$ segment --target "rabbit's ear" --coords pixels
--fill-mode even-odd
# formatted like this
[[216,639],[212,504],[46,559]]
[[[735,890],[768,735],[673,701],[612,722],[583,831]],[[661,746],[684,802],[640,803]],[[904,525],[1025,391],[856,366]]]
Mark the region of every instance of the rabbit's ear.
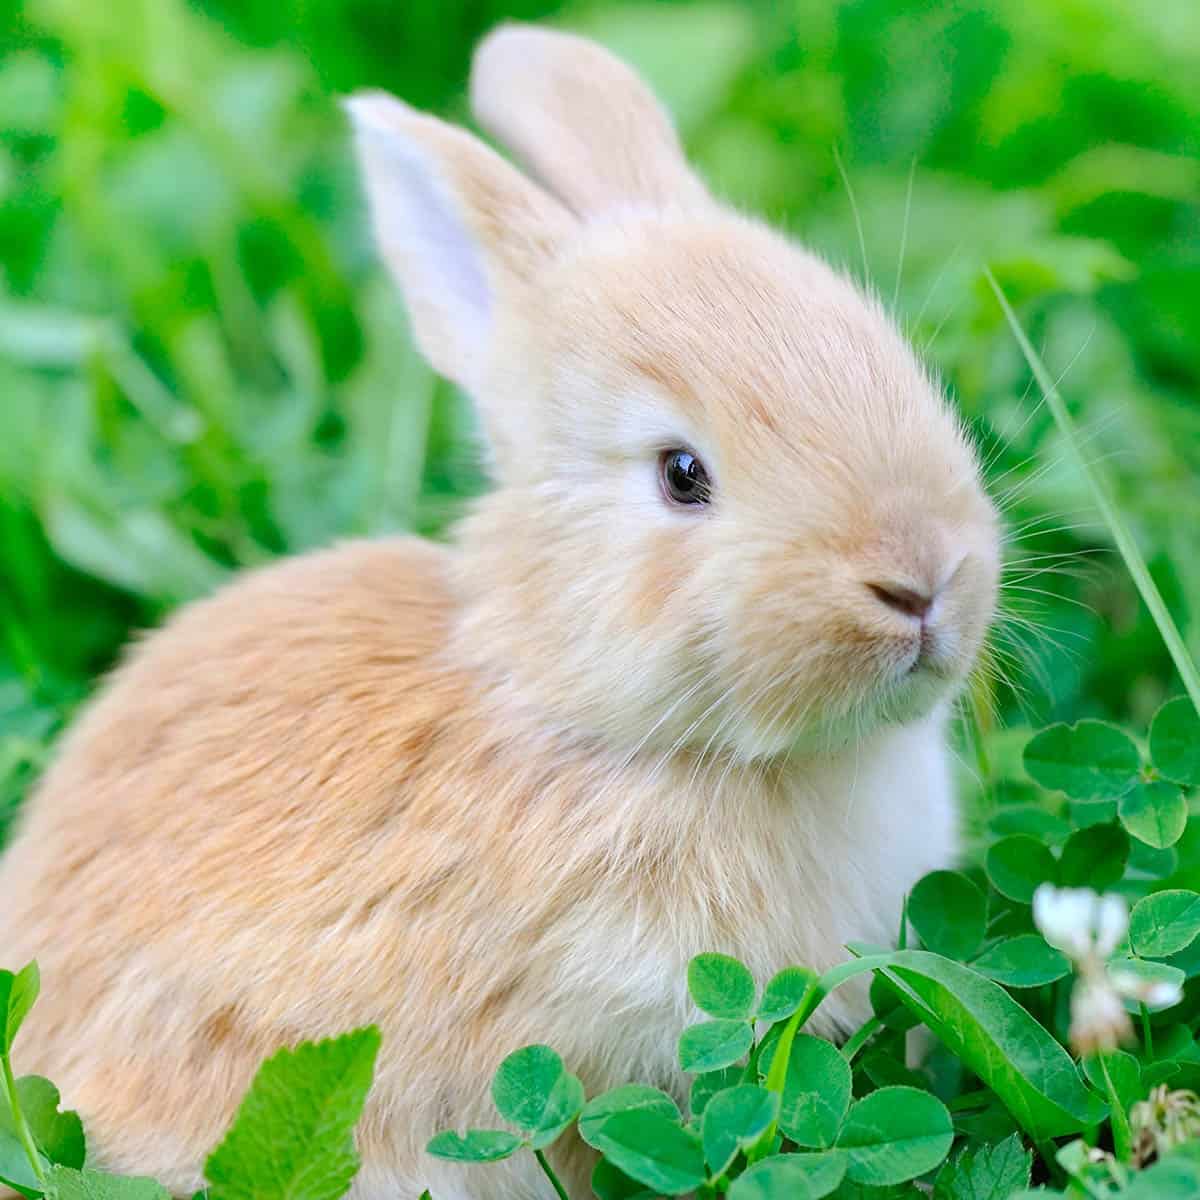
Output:
[[576,222],[560,204],[477,139],[434,118],[423,116],[385,93],[356,93],[343,103],[354,128],[356,146],[379,250],[402,288],[419,346],[438,372],[472,390],[495,323],[497,310],[524,287],[565,241]]
[[512,150],[532,173],[581,217],[627,207],[694,208],[711,202],[703,184],[688,166],[670,118],[644,82],[623,62],[590,40],[538,27],[510,25],[491,33],[475,52],[470,83],[472,109],[481,126]]

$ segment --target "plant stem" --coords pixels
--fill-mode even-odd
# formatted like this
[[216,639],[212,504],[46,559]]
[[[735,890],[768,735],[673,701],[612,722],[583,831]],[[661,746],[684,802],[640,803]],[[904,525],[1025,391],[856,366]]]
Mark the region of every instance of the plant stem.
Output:
[[1132,1158],[1132,1134],[1128,1116],[1112,1082],[1108,1067],[1108,1054],[1102,1053],[1100,1057],[1100,1063],[1106,1086],[1113,1134],[1114,1154],[1121,1163],[1129,1163]]
[[1200,714],[1200,671],[1192,657],[1152,577],[1128,525],[1113,499],[1104,476],[1096,465],[1088,462],[1082,452],[1077,429],[1062,397],[1042,360],[1029,341],[1006,297],[990,270],[985,267],[985,273],[1015,338],[1044,396],[1047,406],[1067,443],[1069,451],[1086,482],[1131,576],[1155,622],[1172,660],[1196,711]]
[[39,1152],[19,1103],[16,1091],[16,1085],[9,1056],[5,1054],[0,1056],[0,1069],[2,1069],[3,1081],[15,1129],[35,1175],[39,1182],[45,1183],[46,1177]]
[[551,1183],[560,1200],[569,1200],[568,1195],[542,1150],[538,1149],[534,1153],[539,1165]]
[[852,1062],[858,1052],[883,1026],[883,1022],[875,1015],[866,1020],[842,1047],[841,1052],[848,1062]]
[[[796,1034],[830,992],[856,976],[872,970],[888,961],[888,954],[855,959],[831,969],[821,976],[812,978],[797,1009],[788,1020],[777,1042],[765,1082],[766,1089],[781,1097],[786,1079],[791,1052]],[[766,1154],[777,1133],[777,1121],[773,1121],[758,1141],[746,1151],[747,1162],[752,1165]]]
[[1143,1002],[1140,1007],[1144,1049],[1147,1058],[1154,1059],[1153,1037],[1150,1021],[1150,1013],[1147,1005]]

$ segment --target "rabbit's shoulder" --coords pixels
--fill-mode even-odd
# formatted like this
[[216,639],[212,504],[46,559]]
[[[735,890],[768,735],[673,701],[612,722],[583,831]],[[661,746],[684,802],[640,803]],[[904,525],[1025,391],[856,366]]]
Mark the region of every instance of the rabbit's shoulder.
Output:
[[139,639],[64,740],[33,806],[29,821],[125,820],[124,837],[196,821],[194,806],[203,805],[205,823],[286,808],[291,804],[359,800],[380,790],[358,786],[368,772],[389,779],[397,765],[421,750],[415,743],[456,702],[460,681],[441,661],[452,616],[447,584],[449,551],[413,537],[349,543],[246,573],[209,598],[190,604],[158,630]]

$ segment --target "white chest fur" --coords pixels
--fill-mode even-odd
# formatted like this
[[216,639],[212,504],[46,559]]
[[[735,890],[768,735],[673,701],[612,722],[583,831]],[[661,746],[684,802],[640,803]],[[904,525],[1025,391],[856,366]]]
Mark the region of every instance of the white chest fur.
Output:
[[[846,959],[846,941],[895,942],[904,895],[923,873],[950,864],[955,854],[955,817],[941,716],[919,725],[889,732],[815,768],[810,764],[785,777],[769,802],[752,793],[757,777],[753,771],[722,782],[722,795],[673,800],[678,821],[693,823],[675,828],[676,861],[646,859],[643,873],[626,880],[624,905],[601,895],[581,905],[560,931],[556,988],[563,1003],[561,1025],[542,1034],[612,1084],[640,1080],[681,1089],[674,1048],[681,1028],[697,1017],[686,994],[686,963],[697,953],[714,949],[742,958],[761,981],[788,964],[824,969]],[[854,1028],[867,1015],[865,986],[844,988],[823,1004],[810,1029],[827,1036]],[[671,804],[671,786],[664,783],[664,804]]]

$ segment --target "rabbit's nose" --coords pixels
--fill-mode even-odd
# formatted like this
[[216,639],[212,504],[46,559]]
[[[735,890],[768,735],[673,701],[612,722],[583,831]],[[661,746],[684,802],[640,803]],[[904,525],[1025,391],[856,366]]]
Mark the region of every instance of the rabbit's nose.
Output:
[[927,617],[936,597],[935,595],[906,585],[894,582],[872,583],[865,585],[882,603],[894,610],[922,621]]

